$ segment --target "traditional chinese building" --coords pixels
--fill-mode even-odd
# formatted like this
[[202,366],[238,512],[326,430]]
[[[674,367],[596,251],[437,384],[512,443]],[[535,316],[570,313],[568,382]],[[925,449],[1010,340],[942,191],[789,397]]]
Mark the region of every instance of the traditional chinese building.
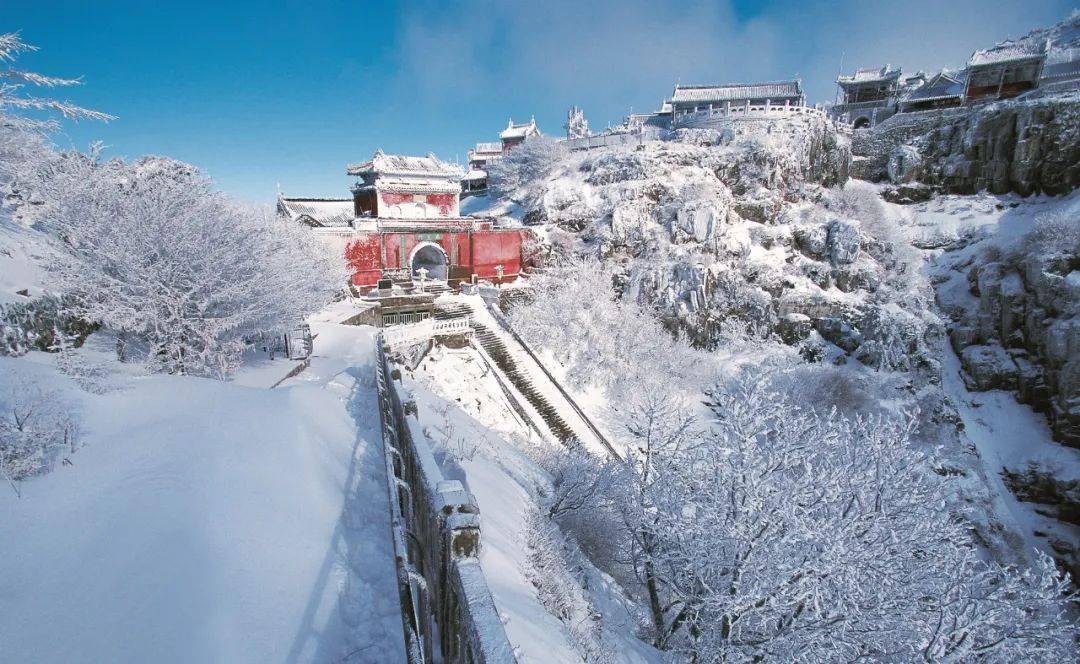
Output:
[[529,123],[521,124],[514,124],[511,118],[508,122],[508,126],[500,134],[503,153],[507,152],[514,147],[522,143],[529,138],[535,136],[539,136],[540,132],[537,126],[534,118],[532,118]]
[[831,113],[837,117],[843,116],[856,128],[866,128],[874,125],[895,113],[901,74],[900,68],[893,69],[889,64],[879,68],[858,68],[852,76],[842,75],[838,76],[836,81],[842,95],[842,102],[833,107]]
[[445,281],[450,286],[476,277],[500,282],[515,280],[522,268],[521,247],[523,229],[496,228],[494,220],[460,216],[459,204],[463,169],[433,157],[388,156],[379,150],[369,161],[347,167],[347,173],[358,178],[351,199],[278,198],[278,210],[283,216],[309,226],[345,256],[353,273],[352,284],[359,289],[372,288],[384,277],[407,282],[422,270],[428,280]]
[[675,86],[670,102],[671,110],[676,114],[733,106],[748,105],[752,106],[779,105],[805,106],[805,96],[799,80],[763,83],[692,86]]
[[993,48],[975,51],[968,62],[965,98],[968,102],[989,99],[1009,98],[1038,87],[1050,47],[1049,40],[1033,41],[1007,42]]
[[479,142],[472,148],[468,150],[468,165],[469,169],[462,181],[462,194],[486,191],[487,185],[487,170],[490,164],[503,156],[502,142]]

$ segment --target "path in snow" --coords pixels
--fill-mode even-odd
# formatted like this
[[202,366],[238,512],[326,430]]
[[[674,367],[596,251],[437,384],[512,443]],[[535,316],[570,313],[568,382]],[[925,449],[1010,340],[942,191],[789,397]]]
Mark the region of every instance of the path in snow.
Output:
[[170,376],[132,378],[126,388],[98,396],[79,392],[51,367],[51,357],[37,352],[21,359],[0,358],[0,385],[32,375],[71,394],[82,403],[86,446],[72,457],[73,465],[24,483],[21,500],[4,486],[0,498],[0,662],[393,662],[402,660],[403,646],[391,549],[372,366],[372,331],[320,322],[312,368],[273,391],[206,379]]

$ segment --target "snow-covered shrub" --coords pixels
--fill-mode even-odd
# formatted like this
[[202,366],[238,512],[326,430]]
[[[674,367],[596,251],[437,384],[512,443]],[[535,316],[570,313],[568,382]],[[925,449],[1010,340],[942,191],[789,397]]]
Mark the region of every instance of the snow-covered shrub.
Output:
[[1072,628],[1066,616],[1068,580],[1042,555],[1031,569],[1019,570],[983,562],[964,522],[948,508],[946,481],[930,470],[930,459],[909,443],[915,419],[848,418],[801,407],[758,377],[745,377],[709,393],[716,418],[713,431],[701,441],[659,447],[648,457],[656,481],[639,485],[637,567],[650,586],[657,644],[702,661],[806,661],[897,660],[958,661],[987,658],[994,661],[1068,658]]
[[597,185],[603,185],[632,180],[639,180],[644,179],[650,175],[646,158],[638,152],[628,151],[616,151],[606,150],[588,158],[581,164],[581,169],[585,174],[585,181],[590,184]]
[[494,196],[512,198],[519,189],[539,180],[551,172],[555,165],[566,157],[567,151],[561,142],[549,137],[540,136],[529,139],[511,149],[505,156],[489,165],[488,176],[489,189]]
[[62,337],[65,344],[78,347],[97,326],[73,314],[71,309],[72,301],[70,297],[63,297],[47,294],[25,302],[13,302],[0,306],[0,355],[21,355],[31,350],[51,351]]
[[869,307],[861,317],[859,327],[865,339],[856,352],[856,357],[862,363],[880,370],[895,371],[906,371],[912,368],[926,352],[923,342],[923,337],[926,332],[926,325],[920,318],[895,304]]
[[75,452],[80,442],[79,420],[75,406],[58,391],[46,388],[29,375],[11,375],[0,390],[0,478],[6,480],[18,494],[20,481],[50,471],[60,456]]
[[562,622],[575,649],[584,662],[601,664],[615,661],[611,645],[605,642],[602,626],[602,615],[594,609],[583,586],[583,561],[572,542],[566,540],[556,524],[535,509],[528,509],[524,516],[525,543],[529,550],[524,574],[536,589],[539,601],[546,610]]
[[1076,260],[1080,260],[1080,225],[1076,215],[1080,213],[1080,204],[1071,208],[1059,209],[1039,215],[1035,220],[1031,231],[1027,233],[1023,240],[1022,247],[1024,253],[1045,256],[1062,254],[1071,256]]
[[344,263],[301,226],[284,222],[268,209],[241,206],[212,189],[211,181],[190,165],[165,158],[145,158],[133,163],[99,160],[96,154],[66,153],[45,172],[36,185],[42,204],[34,206],[32,220],[58,240],[68,257],[51,267],[62,291],[72,298],[74,314],[149,345],[146,361],[154,369],[168,372],[223,376],[234,369],[245,346],[260,335],[283,331],[330,300],[346,279]]

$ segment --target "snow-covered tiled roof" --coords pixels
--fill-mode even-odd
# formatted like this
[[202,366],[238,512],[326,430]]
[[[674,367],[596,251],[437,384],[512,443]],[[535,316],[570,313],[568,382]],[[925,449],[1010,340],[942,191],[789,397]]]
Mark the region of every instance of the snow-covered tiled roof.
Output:
[[717,102],[766,98],[798,98],[802,96],[801,83],[797,80],[749,84],[735,84],[700,86],[676,86],[671,101],[676,103],[681,102]]
[[494,153],[502,153],[502,146],[500,142],[478,142],[474,149],[475,154]]
[[303,221],[311,225],[331,227],[348,226],[355,216],[354,211],[354,203],[352,199],[294,198],[278,197],[279,209],[293,221]]
[[890,64],[886,64],[885,66],[876,68],[863,68],[857,69],[853,75],[849,76],[841,75],[837,77],[837,81],[840,85],[865,83],[879,81],[890,81],[898,79],[901,73],[900,68],[892,69]]
[[925,84],[904,97],[902,101],[906,102],[929,101],[962,96],[965,90],[966,76],[964,72],[960,71],[943,70],[926,80]]
[[500,139],[515,138],[522,138],[539,133],[534,117],[529,123],[519,124],[514,124],[512,120],[509,120],[507,128],[500,133]]
[[460,166],[439,160],[432,153],[425,157],[421,157],[398,155],[388,155],[378,150],[369,161],[347,166],[347,175],[360,175],[373,173],[384,174],[388,173],[409,174],[417,174],[441,177],[460,177],[464,171]]
[[1050,40],[1036,40],[1032,41],[1006,42],[992,48],[976,50],[972,55],[968,63],[969,67],[989,65],[1031,59],[1045,58],[1050,48]]

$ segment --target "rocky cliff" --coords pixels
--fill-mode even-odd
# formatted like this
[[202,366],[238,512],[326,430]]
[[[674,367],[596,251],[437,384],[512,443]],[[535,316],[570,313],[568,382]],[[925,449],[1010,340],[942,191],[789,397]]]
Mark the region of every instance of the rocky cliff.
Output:
[[[1048,415],[1056,440],[1080,448],[1080,319],[1076,318],[1080,307],[1080,199],[1075,204],[1062,206],[1033,220],[1022,237],[1006,244],[986,243],[956,265],[965,274],[970,301],[943,288],[940,300],[952,319],[948,336],[967,373],[970,387],[977,390],[1002,389],[1015,391],[1019,400]],[[966,249],[964,239],[953,250]]]
[[858,131],[853,139],[854,176],[871,180],[888,180],[896,184],[919,183],[937,191],[968,194],[983,190],[998,193],[1016,192],[1022,195],[1037,193],[1064,194],[1080,185],[1080,91],[1073,90],[998,102],[978,107],[895,115],[872,130]]

